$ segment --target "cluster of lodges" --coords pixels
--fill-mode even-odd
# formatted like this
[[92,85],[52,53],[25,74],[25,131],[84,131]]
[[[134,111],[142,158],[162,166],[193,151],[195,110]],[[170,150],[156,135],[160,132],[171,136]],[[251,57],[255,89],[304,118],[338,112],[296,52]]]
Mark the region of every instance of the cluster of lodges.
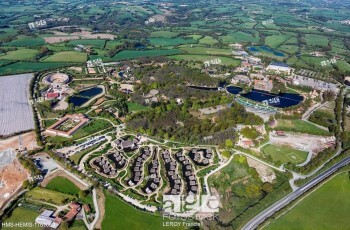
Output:
[[108,159],[103,156],[100,156],[95,159],[92,164],[98,168],[98,173],[103,174],[109,177],[111,177],[116,176],[117,172],[116,170],[108,160]]
[[159,188],[161,180],[159,173],[159,163],[157,159],[157,155],[155,153],[151,163],[148,165],[148,169],[150,177],[144,189],[143,189],[145,193],[150,194],[154,192]]
[[118,149],[123,150],[129,152],[127,151],[132,151],[138,148],[138,143],[140,142],[141,136],[138,135],[134,140],[127,140],[119,139],[115,141],[115,143]]
[[173,195],[177,195],[181,194],[181,180],[178,174],[177,175],[176,165],[177,165],[176,161],[171,158],[170,153],[168,150],[164,150],[162,154],[163,161],[165,162],[166,173],[167,177],[169,180],[171,189],[170,190],[170,194]]
[[107,158],[114,162],[116,168],[119,170],[124,168],[126,164],[126,160],[122,153],[115,151],[117,152],[112,152],[114,151],[107,153]]
[[141,148],[141,153],[136,159],[133,164],[132,172],[132,176],[130,180],[129,178],[128,185],[130,186],[134,186],[138,184],[139,184],[143,174],[143,164],[151,155],[151,153],[149,147],[147,147],[142,149]]
[[210,161],[213,157],[213,153],[211,149],[192,149],[189,154],[190,157],[196,165],[201,166],[208,166],[210,162]]
[[198,190],[198,184],[196,179],[195,172],[191,163],[184,155],[182,151],[175,153],[176,158],[182,165],[182,172],[187,184],[187,193],[190,194],[197,194]]

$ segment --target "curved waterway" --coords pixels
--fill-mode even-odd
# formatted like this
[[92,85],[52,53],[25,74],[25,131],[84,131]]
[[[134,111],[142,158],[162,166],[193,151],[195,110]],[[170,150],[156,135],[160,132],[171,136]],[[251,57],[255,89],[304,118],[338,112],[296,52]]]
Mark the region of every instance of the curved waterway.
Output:
[[[286,93],[275,94],[260,90],[257,90],[253,89],[252,91],[246,94],[241,94],[242,97],[258,102],[264,103],[274,107],[280,108],[284,108],[297,105],[301,102],[302,102],[304,98],[300,94]],[[241,93],[243,91],[242,88],[237,87],[233,86],[227,86],[226,89],[228,93],[236,95]]]

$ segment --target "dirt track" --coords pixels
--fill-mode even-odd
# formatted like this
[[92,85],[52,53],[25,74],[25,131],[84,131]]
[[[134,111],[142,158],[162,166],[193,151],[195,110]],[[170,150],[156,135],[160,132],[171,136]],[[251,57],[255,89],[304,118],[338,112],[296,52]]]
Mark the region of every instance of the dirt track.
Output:
[[97,189],[98,201],[98,205],[100,213],[100,217],[98,221],[95,226],[96,229],[102,229],[102,223],[105,213],[105,197],[103,191],[101,189]]

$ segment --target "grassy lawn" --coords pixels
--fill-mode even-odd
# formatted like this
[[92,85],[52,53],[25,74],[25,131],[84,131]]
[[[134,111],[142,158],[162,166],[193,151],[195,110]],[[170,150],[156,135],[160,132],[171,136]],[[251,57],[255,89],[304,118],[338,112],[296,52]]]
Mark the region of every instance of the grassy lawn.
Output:
[[7,55],[4,55],[0,56],[0,59],[15,60],[21,60],[19,61],[28,60],[34,60],[36,55],[38,54],[38,51],[34,49],[18,49],[20,50],[10,51],[5,54]]
[[[105,212],[106,214],[103,220],[102,225],[102,229],[138,229],[150,230],[163,229],[163,217],[150,214],[137,209],[121,200],[121,199],[115,196],[106,193],[105,208]],[[167,229],[185,229],[185,227],[167,227]],[[164,223],[168,220],[164,219]],[[180,221],[178,220],[171,220],[174,221]],[[118,227],[116,228],[116,222]]]
[[[7,223],[31,223],[33,226],[29,228],[34,230],[39,229],[41,229],[41,227],[37,226],[35,226],[35,220],[39,215],[40,213],[35,212],[35,211],[19,207],[17,207],[12,213],[10,217],[4,221],[5,225]],[[14,229],[16,228],[6,227],[1,228],[4,229]]]
[[136,103],[131,102],[127,103],[129,111],[134,112],[144,111],[145,110],[150,109],[149,107],[141,105],[137,103]]
[[326,136],[331,135],[328,131],[318,128],[317,126],[301,120],[278,120],[278,125],[273,129],[278,130],[289,131],[291,132],[304,133],[315,135],[319,135]]
[[63,204],[68,203],[67,199],[74,199],[75,197],[71,195],[65,194],[40,187],[36,187],[28,192],[25,196],[32,199],[46,202],[58,205],[62,205]]
[[112,126],[111,125],[110,122],[109,122],[105,120],[95,120],[91,122],[84,126],[76,132],[73,136],[74,139],[76,139],[84,137],[107,128]]
[[59,192],[66,193],[64,194],[78,195],[80,190],[75,184],[68,179],[64,177],[63,177],[58,176],[54,178],[47,184],[46,188],[52,190]]
[[275,145],[270,145],[270,144],[265,146],[262,150],[264,154],[271,156],[274,162],[280,161],[279,162],[283,163],[281,164],[291,162],[295,164],[303,163],[306,159],[308,154],[307,152],[291,148],[287,146]]
[[349,229],[349,223],[350,201],[349,197],[350,191],[350,182],[348,173],[341,173],[312,193],[285,215],[272,222],[266,229],[276,230],[281,229],[293,229],[297,230],[306,229],[325,229],[329,230],[344,229]]
[[87,58],[87,56],[85,53],[73,51],[63,51],[65,52],[60,52],[53,55],[45,59],[44,62],[71,62],[75,63],[82,62],[86,62]]

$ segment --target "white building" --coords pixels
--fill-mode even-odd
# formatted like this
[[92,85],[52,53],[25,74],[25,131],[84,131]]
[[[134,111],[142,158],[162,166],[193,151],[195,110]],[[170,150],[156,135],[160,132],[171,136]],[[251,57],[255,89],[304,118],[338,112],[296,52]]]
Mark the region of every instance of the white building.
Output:
[[268,71],[272,71],[278,73],[285,73],[289,75],[290,75],[291,71],[291,68],[286,64],[282,62],[273,62],[265,69]]

